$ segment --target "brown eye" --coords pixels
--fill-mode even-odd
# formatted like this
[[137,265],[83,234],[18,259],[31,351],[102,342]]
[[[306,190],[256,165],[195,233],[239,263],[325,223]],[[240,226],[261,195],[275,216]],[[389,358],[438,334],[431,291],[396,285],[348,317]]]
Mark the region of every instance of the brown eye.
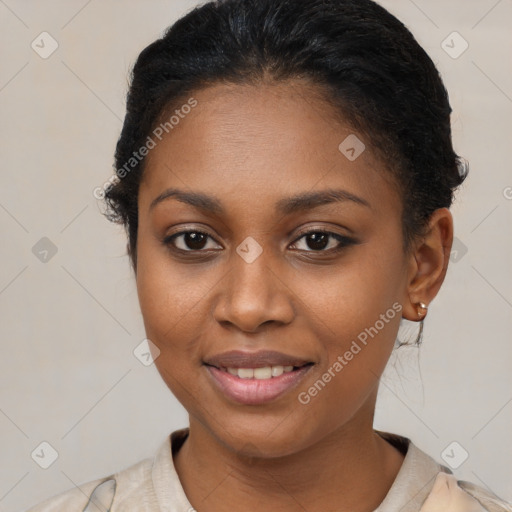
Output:
[[299,250],[304,250],[308,252],[334,252],[347,246],[356,243],[353,239],[340,235],[336,233],[318,230],[311,230],[311,231],[304,233],[294,242],[294,246],[297,246],[298,242],[304,239],[306,248],[295,247]]
[[164,244],[169,245],[178,250],[186,252],[201,251],[205,249],[210,249],[218,247],[214,243],[214,247],[206,247],[211,236],[206,233],[195,230],[191,230],[189,231],[183,231],[172,235],[164,239]]
[[328,245],[331,235],[324,233],[318,232],[313,233],[305,235],[306,242],[309,248],[316,250],[321,250],[325,249]]

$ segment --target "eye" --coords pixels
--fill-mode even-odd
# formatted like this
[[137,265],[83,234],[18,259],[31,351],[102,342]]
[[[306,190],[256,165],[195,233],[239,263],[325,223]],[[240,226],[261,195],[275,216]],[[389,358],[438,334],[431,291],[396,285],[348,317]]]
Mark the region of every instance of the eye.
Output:
[[322,252],[327,253],[336,252],[347,246],[355,244],[356,241],[348,237],[336,233],[315,229],[304,233],[292,244],[296,246],[298,242],[304,239],[305,245],[313,250],[310,250],[298,247],[299,250],[304,250],[307,252]]
[[[350,245],[357,243],[356,241],[350,238],[336,233],[318,229],[313,229],[303,233],[295,241],[291,247],[308,252],[314,252],[331,253],[336,252]],[[208,233],[198,230],[185,230],[166,237],[163,241],[164,245],[168,246],[172,249],[178,252],[206,252],[209,250],[216,250],[223,248],[214,242],[213,239]],[[297,247],[302,239],[307,247]]]
[[204,249],[215,249],[220,246],[214,244],[214,247],[208,247],[208,239],[214,240],[207,233],[196,230],[190,230],[186,231],[182,231],[169,236],[164,239],[164,244],[179,251],[188,252],[200,251]]

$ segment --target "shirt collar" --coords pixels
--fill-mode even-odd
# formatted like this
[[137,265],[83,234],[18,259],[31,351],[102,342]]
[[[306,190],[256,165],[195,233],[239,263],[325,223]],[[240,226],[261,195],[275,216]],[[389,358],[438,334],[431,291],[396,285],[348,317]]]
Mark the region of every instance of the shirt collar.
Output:
[[438,463],[431,457],[417,447],[409,438],[386,432],[376,431],[378,434],[402,452],[405,456],[401,467],[392,485],[384,499],[374,512],[417,512],[431,491],[437,476],[441,472],[452,474],[450,469]]
[[177,510],[194,510],[185,494],[174,465],[173,459],[173,455],[182,445],[188,435],[188,428],[184,428],[173,432],[162,444],[155,457],[152,472],[152,482],[161,512],[174,512]]

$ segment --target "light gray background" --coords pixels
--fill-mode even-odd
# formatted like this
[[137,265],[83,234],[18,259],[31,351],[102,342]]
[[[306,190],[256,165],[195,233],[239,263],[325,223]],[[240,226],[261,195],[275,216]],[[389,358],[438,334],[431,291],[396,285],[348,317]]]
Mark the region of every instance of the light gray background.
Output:
[[[2,231],[0,285],[2,357],[0,361],[0,511],[21,510],[56,493],[123,468],[152,455],[168,433],[187,424],[187,416],[161,380],[154,366],[145,367],[132,352],[145,336],[133,278],[126,255],[123,229],[104,220],[92,191],[112,175],[113,152],[122,124],[128,71],[140,51],[197,2],[189,1],[43,1],[0,0],[0,80],[1,158],[0,221]],[[442,451],[456,440],[470,456],[455,472],[456,476],[490,488],[505,499],[512,500],[512,348],[511,343],[512,317],[512,176],[510,163],[512,80],[510,69],[512,0],[386,0],[381,2],[407,25],[436,63],[448,88],[453,109],[453,134],[456,151],[470,161],[471,171],[453,209],[457,240],[445,284],[429,310],[422,349],[401,349],[398,360],[394,355],[382,380],[375,427],[405,435],[443,464]],[[43,470],[30,456],[44,440],[58,451],[57,461]],[[43,30],[49,32],[60,46],[45,60],[30,47]],[[469,48],[455,60],[440,45],[455,30],[469,43]],[[58,253],[43,263],[31,249],[44,236],[54,243]],[[461,40],[447,43],[460,49]]]

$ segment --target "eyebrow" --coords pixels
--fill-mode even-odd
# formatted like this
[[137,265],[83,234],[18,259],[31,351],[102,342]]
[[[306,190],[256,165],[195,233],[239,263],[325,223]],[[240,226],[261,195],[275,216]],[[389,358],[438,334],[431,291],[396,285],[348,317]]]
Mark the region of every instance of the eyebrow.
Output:
[[[343,189],[326,189],[326,190],[311,192],[306,192],[290,197],[282,199],[276,202],[275,209],[276,213],[287,215],[297,212],[309,210],[324,205],[339,202],[349,201],[370,208],[372,208],[368,201]],[[150,211],[159,204],[171,198],[190,205],[203,211],[215,214],[224,214],[225,210],[221,202],[218,198],[201,193],[195,192],[186,192],[175,188],[171,188],[164,191],[152,201],[149,207]]]

